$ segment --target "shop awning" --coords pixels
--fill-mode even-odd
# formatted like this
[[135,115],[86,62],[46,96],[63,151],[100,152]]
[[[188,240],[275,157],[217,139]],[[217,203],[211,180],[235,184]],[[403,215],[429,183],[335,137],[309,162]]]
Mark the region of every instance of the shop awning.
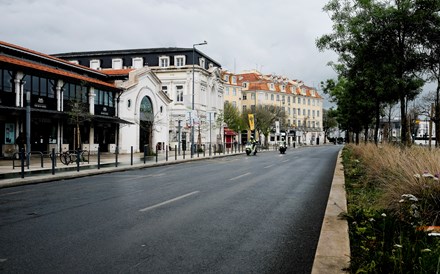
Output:
[[122,119],[118,117],[114,117],[101,115],[93,115],[92,117],[92,121],[97,122],[106,123],[110,123],[127,124],[134,124],[133,122],[127,121]]
[[224,135],[227,136],[233,136],[237,135],[237,133],[231,129],[225,128],[224,131]]

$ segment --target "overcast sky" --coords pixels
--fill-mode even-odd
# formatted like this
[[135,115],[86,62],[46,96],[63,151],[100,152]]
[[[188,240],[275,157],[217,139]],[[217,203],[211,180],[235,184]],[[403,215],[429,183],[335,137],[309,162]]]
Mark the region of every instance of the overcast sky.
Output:
[[0,40],[15,44],[48,54],[79,51],[168,47],[184,47],[191,48],[193,44],[208,41],[207,45],[197,48],[221,64],[223,68],[233,72],[240,72],[244,70],[257,69],[265,74],[275,74],[304,81],[306,85],[318,87],[320,81],[335,77],[334,71],[326,65],[330,61],[336,61],[336,55],[329,51],[319,52],[315,45],[316,38],[331,31],[331,22],[328,15],[321,10],[328,0],[146,0],[77,0],[73,1],[61,0],[0,0]]

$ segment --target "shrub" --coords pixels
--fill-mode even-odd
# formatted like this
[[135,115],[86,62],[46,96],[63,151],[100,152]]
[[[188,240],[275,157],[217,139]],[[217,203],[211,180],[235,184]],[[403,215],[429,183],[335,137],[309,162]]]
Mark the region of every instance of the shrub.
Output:
[[431,237],[422,229],[428,225],[432,226],[439,225],[440,219],[440,189],[437,172],[440,161],[440,151],[432,151],[418,147],[402,149],[391,146],[378,146],[369,144],[358,146],[348,145],[343,150],[343,162],[345,174],[348,209],[347,218],[349,225],[350,240],[352,256],[350,269],[352,273],[435,273],[439,271],[440,265],[440,237]]

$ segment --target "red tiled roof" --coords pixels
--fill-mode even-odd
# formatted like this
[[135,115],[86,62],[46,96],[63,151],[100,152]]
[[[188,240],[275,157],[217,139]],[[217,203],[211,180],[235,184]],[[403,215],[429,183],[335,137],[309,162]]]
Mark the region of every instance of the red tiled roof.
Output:
[[107,69],[100,71],[103,73],[109,75],[128,75],[129,73],[130,72],[134,70],[135,69],[129,68],[131,69]]
[[88,77],[63,70],[30,62],[2,55],[0,55],[0,63],[4,63],[16,65],[23,67],[34,69],[39,71],[43,71],[49,73],[75,79],[81,80],[92,83],[113,88],[117,87],[113,84],[98,80],[94,78]]

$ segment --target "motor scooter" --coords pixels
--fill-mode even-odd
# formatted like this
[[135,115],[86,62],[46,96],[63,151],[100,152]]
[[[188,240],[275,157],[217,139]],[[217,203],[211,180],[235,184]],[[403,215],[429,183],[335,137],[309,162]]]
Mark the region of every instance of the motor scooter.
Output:
[[246,145],[245,149],[246,153],[248,156],[252,154],[252,155],[256,155],[257,151],[256,144],[252,144],[251,142],[247,142]]
[[287,149],[287,144],[286,146],[285,142],[281,142],[283,143],[280,143],[279,148],[280,154],[285,154],[285,153]]

